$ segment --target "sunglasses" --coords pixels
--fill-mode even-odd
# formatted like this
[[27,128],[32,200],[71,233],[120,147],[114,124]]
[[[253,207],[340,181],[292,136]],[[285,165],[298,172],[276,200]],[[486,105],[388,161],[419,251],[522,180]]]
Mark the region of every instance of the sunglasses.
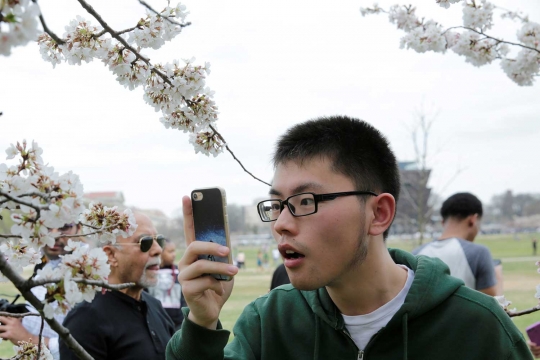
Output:
[[164,235],[159,234],[157,235],[152,235],[154,236],[148,235],[143,236],[139,239],[138,243],[123,243],[120,245],[139,245],[140,247],[141,252],[148,252],[151,248],[155,239],[158,244],[162,249],[164,247],[165,239]]

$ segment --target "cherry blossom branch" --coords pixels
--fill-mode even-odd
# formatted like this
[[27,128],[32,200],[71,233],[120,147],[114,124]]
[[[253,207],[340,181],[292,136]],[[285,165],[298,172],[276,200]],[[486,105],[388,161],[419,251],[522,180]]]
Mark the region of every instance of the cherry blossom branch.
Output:
[[512,317],[520,316],[532,313],[538,311],[540,311],[540,305],[538,305],[531,308],[525,310],[519,311],[506,311],[509,316]]
[[[43,303],[29,290],[24,287],[27,281],[10,266],[4,254],[0,251],[0,272],[13,283],[14,286],[20,291],[22,295],[41,315],[43,318]],[[68,329],[64,327],[54,318],[51,319],[45,318],[45,320],[49,325],[59,336],[66,344],[80,359],[89,360],[94,360],[79,343],[73,338]]]
[[[16,202],[16,203],[30,207],[36,210],[36,215],[35,219],[33,219],[34,222],[38,220],[40,218],[41,214],[41,210],[49,210],[49,205],[35,205],[30,202],[25,201],[21,199],[18,197],[12,196],[9,194],[0,190],[0,196],[3,196],[9,200]],[[0,204],[5,202],[7,201],[2,201]]]
[[[86,279],[71,279],[70,281],[77,283],[81,283],[86,285],[97,286],[108,289],[113,290],[121,290],[132,287],[136,285],[135,283],[111,284],[103,281]],[[48,284],[59,283],[64,280],[63,278],[51,279],[39,279],[35,280],[31,278],[32,279],[27,280],[23,286],[22,284],[23,289],[28,290],[34,287],[39,286],[47,285]]]
[[42,334],[44,329],[44,319],[45,318],[41,317],[41,322],[40,329],[38,337],[38,349],[36,357],[38,360],[41,353],[42,338]]
[[480,35],[482,35],[489,39],[495,40],[499,43],[503,43],[515,46],[520,46],[520,47],[535,51],[539,53],[540,53],[540,50],[529,46],[518,43],[511,42],[499,39],[486,34],[484,32],[471,28],[463,26],[455,26],[449,28],[445,30],[442,34],[443,35],[448,31],[452,29],[460,28],[472,31]]
[[239,163],[243,170],[255,179],[265,184],[266,185],[271,186],[270,184],[258,178],[248,171],[228,146],[227,143],[221,134],[211,125],[209,125],[210,129],[224,142],[226,148],[231,154],[235,160]]
[[148,4],[144,1],[143,0],[139,0],[139,3],[144,6],[148,9],[153,12],[160,17],[161,17],[173,24],[177,25],[183,28],[188,26],[191,25],[191,22],[186,22],[188,23],[183,24],[173,20],[166,16],[164,16],[160,13],[154,9]]
[[93,8],[93,7],[83,0],[78,0],[82,7],[96,19],[104,29],[104,31],[108,32],[111,36],[120,42],[125,48],[129,50],[135,55],[136,59],[140,59],[150,67],[151,71],[161,77],[163,80],[165,82],[171,86],[175,87],[170,81],[167,76],[157,69],[154,68],[150,62],[150,60],[140,54],[136,49],[129,45],[125,39],[120,36],[118,32],[114,31],[103,19]]
[[6,317],[19,318],[23,318],[27,316],[42,316],[38,313],[33,312],[19,313],[1,312],[0,311],[0,316]]
[[[45,32],[58,44],[61,45],[65,43],[65,41],[64,41],[57,36],[53,31],[49,29],[45,22],[45,20],[41,12],[41,8],[39,18],[44,31]],[[37,3],[37,0],[31,0],[35,3]]]
[[[168,84],[172,87],[174,86],[167,76],[150,64],[150,60],[143,56],[134,48],[127,43],[125,39],[118,35],[120,34],[114,31],[93,8],[93,7],[84,0],[78,0],[82,7],[96,19],[104,29],[107,32],[114,38],[120,42],[125,48],[129,50],[139,59],[146,63],[150,67],[151,71],[159,76]],[[269,186],[270,184],[256,177],[250,172],[243,165],[226,144],[226,142],[222,136],[210,125],[211,128],[225,144],[226,148],[231,154],[235,160],[239,163],[243,170],[255,179]],[[139,0],[140,3],[156,13],[158,13],[150,7],[143,0]],[[193,103],[187,99],[184,99],[188,105],[192,105]],[[162,18],[170,20],[167,16]]]

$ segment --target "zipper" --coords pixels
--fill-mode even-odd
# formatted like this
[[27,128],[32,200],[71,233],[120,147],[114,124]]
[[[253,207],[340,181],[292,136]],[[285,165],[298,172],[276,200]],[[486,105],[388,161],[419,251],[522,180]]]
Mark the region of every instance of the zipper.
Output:
[[354,342],[354,341],[350,335],[347,331],[342,330],[342,333],[348,337],[353,343],[358,350],[357,356],[357,360],[365,360],[364,357],[364,351],[359,349],[358,348]]

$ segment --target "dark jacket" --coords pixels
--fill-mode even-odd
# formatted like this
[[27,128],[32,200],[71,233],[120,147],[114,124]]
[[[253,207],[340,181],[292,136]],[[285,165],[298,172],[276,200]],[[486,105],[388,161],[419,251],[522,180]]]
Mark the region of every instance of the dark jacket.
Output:
[[386,326],[373,336],[364,351],[359,351],[346,330],[342,316],[324,288],[312,291],[300,291],[289,285],[284,285],[257,299],[247,306],[234,327],[235,338],[227,345],[229,332],[225,330],[208,330],[186,320],[181,330],[174,335],[167,347],[167,359],[195,360],[200,359],[259,359],[263,360],[342,359],[408,359],[412,360],[501,359],[532,359],[524,338],[507,315],[493,298],[464,286],[462,281],[449,275],[448,267],[440,260],[422,256],[417,257],[401,250],[389,249],[395,263],[405,265],[415,271],[415,278],[403,305]]

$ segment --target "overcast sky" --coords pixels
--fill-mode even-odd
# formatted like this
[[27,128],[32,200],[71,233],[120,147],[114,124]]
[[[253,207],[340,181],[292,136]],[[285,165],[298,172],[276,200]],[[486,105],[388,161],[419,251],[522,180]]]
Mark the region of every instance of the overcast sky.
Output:
[[[507,78],[497,63],[480,68],[473,67],[455,54],[419,54],[413,51],[399,49],[399,40],[403,33],[388,22],[386,15],[362,17],[358,7],[371,5],[373,1],[199,1],[183,1],[191,12],[187,20],[193,22],[181,35],[158,51],[146,51],[153,62],[195,57],[199,63],[210,62],[213,68],[206,84],[214,90],[220,113],[218,128],[236,155],[251,172],[267,181],[272,178],[271,154],[277,138],[290,126],[317,116],[343,114],[366,120],[383,132],[401,161],[414,159],[414,152],[408,129],[423,101],[428,110],[439,113],[432,130],[429,164],[433,167],[431,186],[444,197],[459,191],[471,191],[487,202],[495,194],[511,189],[515,192],[540,192],[540,164],[538,160],[540,141],[540,82],[532,87],[519,87]],[[253,199],[266,196],[268,188],[247,175],[227,152],[215,158],[195,154],[186,134],[176,130],[165,129],[159,121],[160,115],[143,102],[141,90],[127,91],[100,62],[75,66],[60,64],[53,70],[52,65],[41,60],[37,45],[14,49],[12,56],[0,58],[2,86],[0,105],[0,147],[2,151],[12,142],[35,139],[44,149],[43,159],[61,173],[71,170],[80,175],[86,191],[123,191],[128,205],[160,209],[169,215],[181,205],[181,196],[198,187],[220,186],[226,189],[229,203],[250,204]],[[88,0],[116,30],[131,27],[145,12],[137,1]],[[39,0],[41,8],[50,28],[61,36],[65,25],[78,14],[90,18],[75,0]],[[449,10],[442,9],[433,1],[416,1],[419,15],[435,19],[448,26],[461,25],[461,5],[455,5]],[[497,0],[496,5],[526,11],[533,21],[540,21],[540,2],[528,0]],[[518,24],[497,17],[493,33],[514,41]],[[151,1],[156,8],[165,5],[166,1]],[[394,1],[380,1],[380,5],[391,5]]]

